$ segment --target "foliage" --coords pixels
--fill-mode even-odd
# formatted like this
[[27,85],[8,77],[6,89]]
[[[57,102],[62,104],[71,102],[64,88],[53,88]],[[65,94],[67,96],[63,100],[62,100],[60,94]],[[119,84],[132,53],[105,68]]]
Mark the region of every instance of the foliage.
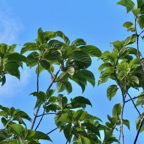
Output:
[[[130,121],[124,118],[125,106],[131,101],[135,108],[139,116],[138,115],[136,126],[137,131],[134,140],[134,144],[136,144],[140,133],[144,131],[144,127],[143,125],[144,119],[142,110],[139,110],[144,103],[143,96],[144,80],[144,60],[140,51],[139,41],[144,38],[143,34],[144,30],[144,26],[143,22],[144,18],[144,0],[137,0],[137,5],[131,0],[120,0],[118,4],[126,7],[127,13],[131,12],[134,17],[134,22],[127,21],[123,25],[131,35],[121,41],[117,40],[112,43],[113,47],[112,51],[101,52],[101,50],[95,46],[87,44],[83,39],[79,38],[71,42],[67,36],[62,31],[51,32],[53,31],[44,31],[39,27],[37,37],[34,42],[28,42],[23,45],[20,53],[16,52],[16,45],[9,45],[2,43],[0,45],[0,80],[2,87],[6,82],[6,77],[8,74],[20,79],[20,72],[19,67],[23,68],[24,62],[28,68],[34,68],[37,79],[37,87],[35,91],[30,94],[36,98],[34,109],[36,111],[33,118],[29,117],[27,113],[13,107],[9,108],[0,105],[0,116],[3,127],[0,131],[0,144],[39,144],[41,139],[52,142],[49,134],[58,129],[63,133],[66,139],[66,144],[70,143],[77,144],[110,144],[116,142],[124,144],[124,125],[130,130]],[[86,111],[87,105],[92,106],[90,99],[83,96],[75,96],[71,98],[64,94],[66,90],[68,94],[74,92],[73,83],[77,83],[81,88],[84,93],[88,83],[95,87],[95,76],[93,72],[88,69],[91,65],[93,56],[97,58],[102,62],[98,69],[100,72],[100,77],[98,81],[98,85],[105,83],[109,80],[113,81],[113,84],[109,85],[107,89],[107,98],[111,101],[114,97],[118,96],[117,93],[120,92],[121,98],[121,103],[114,104],[112,111],[112,116],[107,115],[108,121],[104,123],[101,119],[96,116],[92,115]],[[38,130],[44,117],[50,114],[56,115],[54,119],[56,127],[52,131],[45,133]],[[40,74],[46,70],[51,77],[51,82],[46,90],[47,91],[40,91],[39,86]],[[137,96],[130,96],[131,89],[136,89],[140,90],[140,94]],[[29,129],[26,121],[31,121],[31,126]],[[103,138],[101,138],[101,131],[105,132]],[[114,133],[119,130],[119,137]],[[40,108],[43,108],[43,114],[40,113]],[[54,85],[56,85],[56,89],[54,89]]]

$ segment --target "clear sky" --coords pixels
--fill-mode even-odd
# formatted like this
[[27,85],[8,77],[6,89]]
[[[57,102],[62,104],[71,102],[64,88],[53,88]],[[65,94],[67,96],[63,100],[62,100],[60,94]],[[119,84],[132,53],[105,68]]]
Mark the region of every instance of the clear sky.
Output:
[[[34,41],[37,35],[37,28],[42,27],[44,31],[55,31],[60,30],[64,32],[70,39],[72,41],[77,38],[82,38],[89,44],[95,45],[101,49],[101,51],[112,50],[110,43],[116,40],[121,40],[125,39],[128,35],[125,28],[121,27],[124,22],[132,19],[132,15],[127,15],[125,8],[118,5],[115,3],[119,0],[107,0],[103,1],[91,0],[92,1],[84,0],[22,0],[24,1],[16,0],[0,0],[0,43],[4,42],[10,44],[17,43],[19,48],[26,42]],[[36,90],[36,82],[34,74],[34,70],[24,69],[21,72],[21,80],[19,81],[15,78],[7,76],[7,82],[0,90],[0,104],[4,105],[9,107],[14,106],[28,112],[32,117],[33,113],[33,108],[35,100],[36,99],[29,95],[30,93]],[[106,89],[110,83],[109,83],[96,87],[88,86],[83,96],[89,97],[93,105],[93,108],[88,107],[88,110],[93,114],[101,118],[105,121],[107,120],[107,114],[111,114],[111,109],[115,103],[121,102],[121,99],[118,97],[114,98],[110,103],[106,97]],[[126,139],[128,144],[133,143],[132,139],[135,135],[134,130],[136,129],[131,125],[134,125],[135,121],[130,125],[132,126],[131,131],[126,130]],[[41,90],[46,90],[50,82],[50,78],[44,73],[41,77],[41,79],[46,81],[41,81]],[[45,119],[43,126],[47,132],[56,127],[52,124],[52,118],[48,119]],[[58,136],[58,132],[55,132],[52,137],[54,144],[65,143],[65,138],[64,140],[62,136]],[[99,64],[99,62],[94,58],[93,63],[91,69],[95,74],[97,81],[98,79],[99,73],[97,69]],[[131,104],[127,109],[126,113],[126,118],[133,119],[138,115],[131,113],[129,107],[133,107]],[[75,86],[73,95],[75,96],[82,95],[80,89]],[[142,138],[140,138],[138,144],[142,144]]]

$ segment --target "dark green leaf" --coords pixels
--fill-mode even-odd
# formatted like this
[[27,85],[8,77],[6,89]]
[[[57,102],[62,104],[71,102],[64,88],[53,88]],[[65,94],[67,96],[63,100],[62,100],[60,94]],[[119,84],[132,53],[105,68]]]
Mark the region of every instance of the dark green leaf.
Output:
[[130,131],[130,121],[125,119],[123,121],[124,125],[126,125]]
[[122,104],[115,104],[112,111],[114,117],[115,116],[119,116],[121,113],[121,108],[122,110],[121,105]]
[[50,68],[50,63],[46,60],[40,60],[40,63],[43,68],[47,70]]
[[86,43],[83,39],[79,38],[77,39],[74,41],[73,41],[71,45],[78,46],[82,45],[86,45]]
[[37,41],[41,44],[45,43],[44,42],[44,36],[42,28],[39,28],[38,31],[38,36]]
[[79,48],[83,50],[81,51],[83,51],[89,55],[92,56],[100,57],[102,53],[99,48],[95,47],[97,46],[89,45],[85,45],[87,46],[82,46]]
[[70,43],[69,39],[64,33],[60,31],[56,31],[55,34],[57,36],[58,36],[63,39],[66,44],[69,44]]
[[141,29],[143,29],[144,27],[144,22],[143,24],[144,20],[144,15],[142,15],[138,17],[138,22]]
[[83,107],[84,106],[85,108],[85,105],[89,105],[92,106],[91,102],[89,101],[90,100],[81,96],[78,96],[74,98],[71,100],[72,107],[82,106]]
[[90,56],[84,52],[82,51],[75,51],[70,55],[69,60],[70,65],[74,64],[74,66],[79,68],[80,69],[88,68],[91,64],[92,61],[91,60]]
[[30,53],[27,57],[28,62],[28,66],[32,67],[38,64],[38,60],[39,54],[37,52],[34,52]]
[[7,62],[5,65],[5,69],[9,74],[14,76],[18,78],[19,80],[20,78],[20,72],[18,68],[20,66],[15,62]]
[[110,101],[115,95],[118,89],[117,85],[110,85],[107,90],[107,96]]
[[36,131],[33,137],[34,139],[38,139],[39,141],[39,139],[43,140],[47,140],[52,141],[48,135],[40,131]]

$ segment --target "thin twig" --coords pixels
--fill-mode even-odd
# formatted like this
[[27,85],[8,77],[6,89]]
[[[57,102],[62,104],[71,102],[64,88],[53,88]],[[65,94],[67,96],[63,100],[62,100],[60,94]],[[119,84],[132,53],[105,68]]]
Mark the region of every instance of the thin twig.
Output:
[[140,131],[143,125],[144,121],[144,116],[141,120],[137,133],[135,139],[134,138],[134,143],[132,144],[137,144],[137,140],[140,133]]
[[140,117],[141,115],[141,114],[136,105],[134,102],[134,101],[130,95],[131,94],[127,93],[131,100],[135,108],[139,115]]
[[[52,81],[47,90],[50,90],[53,84],[54,82],[55,84],[55,81],[61,69],[61,65],[60,67]],[[45,114],[45,110],[44,108],[43,113],[40,120],[39,121],[35,129],[36,130],[37,130],[41,122],[42,121]]]
[[56,113],[43,113],[45,114],[37,115],[37,117],[41,117],[43,115],[52,115],[52,114],[56,115]]
[[141,96],[137,96],[129,99],[124,102],[126,103],[132,100],[142,97],[144,97],[144,95],[139,95]]
[[60,127],[57,127],[55,128],[46,134],[48,135],[59,128]]
[[[34,117],[33,122],[32,120],[31,131],[33,129],[36,121],[36,119],[40,109],[40,105],[37,109],[35,114]],[[39,91],[39,60],[38,63],[38,70],[37,74],[36,87],[38,93]]]

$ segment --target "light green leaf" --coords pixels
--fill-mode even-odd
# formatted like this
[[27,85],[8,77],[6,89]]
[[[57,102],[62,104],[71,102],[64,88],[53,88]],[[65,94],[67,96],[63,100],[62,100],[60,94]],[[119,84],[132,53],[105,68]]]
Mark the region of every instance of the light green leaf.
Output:
[[23,125],[17,124],[12,124],[10,125],[9,126],[9,127],[12,133],[16,134],[18,136],[22,136],[22,134],[24,130],[25,129],[21,126]]
[[131,11],[134,7],[134,2],[131,0],[120,0],[120,1],[116,3],[120,5],[121,5],[125,7],[126,7],[127,11],[127,13]]
[[117,85],[110,85],[107,90],[107,96],[110,101],[115,95],[118,89]]

